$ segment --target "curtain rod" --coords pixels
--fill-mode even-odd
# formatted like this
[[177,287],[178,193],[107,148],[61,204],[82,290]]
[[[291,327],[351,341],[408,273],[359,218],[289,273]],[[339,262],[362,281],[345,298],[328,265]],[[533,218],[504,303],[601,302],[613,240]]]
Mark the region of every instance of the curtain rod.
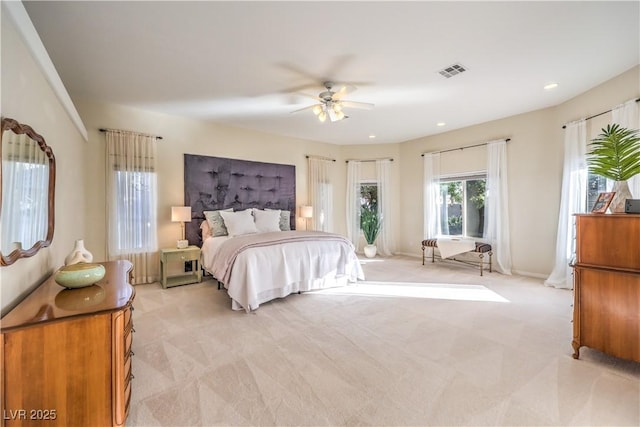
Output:
[[[487,145],[488,143],[489,142],[486,142],[482,143],[466,146],[450,149],[440,151],[436,151],[423,153],[420,155],[424,158],[425,154],[442,153],[454,151],[462,150],[475,147]],[[503,141],[508,142],[512,140],[509,138],[505,138]]]
[[394,159],[392,158],[379,158],[375,159],[347,159],[345,162],[347,163],[351,161],[366,162],[374,162],[380,160],[385,160],[394,161]]
[[[614,109],[609,109],[609,110],[593,115],[584,119],[585,121],[608,113],[612,111]],[[640,98],[637,98],[635,101],[636,103],[640,102]],[[566,124],[562,126],[562,129],[566,129],[567,124],[566,126]]]
[[[100,128],[99,131],[101,132],[105,132],[109,131],[117,133],[119,133],[128,132],[126,131],[118,130],[114,129]],[[132,132],[135,133],[136,133],[140,135],[153,137],[157,139],[162,140],[163,138],[162,136],[158,136],[147,134],[136,132]]]
[[304,156],[308,159],[311,158],[315,159],[331,161],[336,162],[336,159],[334,159],[326,157],[310,155],[306,155]]

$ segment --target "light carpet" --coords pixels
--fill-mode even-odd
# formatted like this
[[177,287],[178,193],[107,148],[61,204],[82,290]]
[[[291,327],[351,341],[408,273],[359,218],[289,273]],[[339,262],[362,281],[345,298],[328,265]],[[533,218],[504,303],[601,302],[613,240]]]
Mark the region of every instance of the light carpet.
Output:
[[231,311],[229,297],[212,281],[162,290],[159,284],[136,286],[134,321],[133,393],[127,426],[202,426],[227,425],[302,426],[506,425],[513,426],[580,425],[640,425],[640,364],[614,358],[583,347],[580,360],[571,358],[572,292],[542,286],[542,280],[488,273],[480,277],[477,269],[450,262],[421,265],[421,260],[407,256],[362,261],[367,281],[352,287],[291,296],[264,304],[253,314]]

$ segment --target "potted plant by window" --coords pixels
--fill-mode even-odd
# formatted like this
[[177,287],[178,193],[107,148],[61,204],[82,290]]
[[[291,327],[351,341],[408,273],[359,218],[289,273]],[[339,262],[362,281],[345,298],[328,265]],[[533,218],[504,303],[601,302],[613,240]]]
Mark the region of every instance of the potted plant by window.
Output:
[[636,175],[640,174],[640,140],[639,131],[623,127],[618,124],[614,124],[602,129],[602,133],[591,141],[587,155],[587,161],[589,172],[606,178],[615,181],[613,188],[615,194],[610,206],[610,210],[615,213],[624,212],[625,201],[632,197],[627,180]]
[[365,256],[369,258],[375,257],[377,250],[375,243],[376,240],[381,227],[381,219],[375,209],[370,207],[363,207],[361,211],[360,222],[360,226],[363,232],[367,244],[364,249]]

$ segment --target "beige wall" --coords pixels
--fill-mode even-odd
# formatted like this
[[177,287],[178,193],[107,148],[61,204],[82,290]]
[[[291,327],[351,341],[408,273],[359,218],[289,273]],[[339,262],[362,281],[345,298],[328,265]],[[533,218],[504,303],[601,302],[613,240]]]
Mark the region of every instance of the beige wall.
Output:
[[[103,260],[106,252],[105,213],[105,136],[97,130],[102,127],[135,131],[163,136],[158,145],[158,242],[160,247],[173,247],[181,232],[178,224],[170,222],[170,207],[184,204],[184,189],[183,153],[296,165],[296,202],[299,207],[307,203],[307,155],[330,157],[338,160],[334,163],[336,183],[335,201],[344,200],[344,162],[339,159],[339,147],[334,145],[276,136],[211,123],[106,104],[99,104],[89,101],[75,100],[76,105],[89,132],[86,179],[89,190],[86,197],[85,212],[89,221],[85,236],[86,247]],[[336,232],[344,232],[344,220],[336,225]]]
[[[89,133],[89,142],[85,143],[30,56],[11,23],[2,17],[2,115],[30,124],[44,136],[56,155],[57,165],[56,198],[56,227],[52,245],[31,258],[20,260],[14,265],[0,269],[1,299],[3,314],[25,294],[61,265],[76,239],[84,238],[86,247],[93,252],[96,260],[105,259],[106,235],[105,231],[104,136],[97,130],[101,127],[124,129],[162,135],[158,150],[159,174],[159,246],[173,246],[180,233],[179,225],[169,222],[170,206],[183,204],[183,153],[292,164],[297,170],[297,206],[307,203],[307,166],[305,154],[334,158],[335,191],[334,196],[335,232],[345,233],[345,205],[346,159],[393,157],[393,200],[395,221],[393,225],[397,248],[402,253],[419,256],[422,232],[422,153],[479,143],[498,138],[511,138],[508,148],[509,172],[510,226],[514,272],[543,277],[548,275],[553,265],[562,171],[563,143],[562,123],[599,113],[640,94],[640,66],[635,68],[559,106],[515,116],[433,136],[395,144],[340,146],[271,135],[199,121],[88,101],[74,100]],[[443,154],[443,174],[483,169],[484,147]],[[605,116],[589,122],[592,137],[608,121]],[[365,166],[364,173],[373,176],[373,169]]]
[[[509,210],[514,272],[544,278],[549,274],[553,266],[562,175],[563,137],[562,124],[606,110],[637,95],[640,68],[637,67],[559,106],[522,114],[453,131],[401,143],[340,146],[271,135],[210,123],[115,106],[82,101],[75,102],[89,131],[87,180],[86,211],[89,219],[85,239],[88,247],[101,257],[105,254],[104,209],[104,136],[96,129],[103,127],[125,129],[161,135],[165,138],[159,143],[159,243],[161,247],[172,246],[180,233],[179,227],[169,221],[170,206],[183,203],[183,153],[199,154],[297,165],[297,206],[307,203],[306,175],[307,171],[305,155],[310,154],[335,158],[334,224],[336,233],[346,233],[345,206],[346,159],[394,158],[392,178],[395,190],[392,194],[395,220],[392,226],[398,252],[418,256],[423,232],[422,211],[422,153],[476,144],[499,138],[510,138],[508,149]],[[478,147],[442,154],[442,173],[449,174],[486,169],[486,148]],[[373,178],[375,174],[372,162],[363,167],[364,178]],[[609,114],[589,122],[596,132]]]
[[[514,272],[545,278],[553,268],[558,214],[562,181],[563,147],[563,124],[608,110],[616,105],[640,95],[640,67],[636,67],[558,106],[515,116],[433,136],[417,139],[400,144],[400,154],[401,228],[399,236],[400,251],[417,256],[420,252],[420,238],[423,232],[422,213],[422,153],[475,144],[499,138],[512,138],[508,145],[508,185],[511,244]],[[465,169],[474,170],[478,165],[477,160],[486,157],[486,152],[482,147],[442,154],[443,173],[459,172]],[[610,113],[587,122],[590,137],[595,136],[610,119]]]
[[4,314],[38,284],[62,264],[66,255],[71,251],[75,240],[83,237],[85,225],[85,216],[83,210],[85,199],[84,168],[83,163],[86,144],[75,126],[33,59],[7,14],[3,13],[1,33],[1,95],[2,117],[9,117],[31,126],[44,137],[48,145],[52,147],[56,160],[55,229],[51,246],[40,250],[38,254],[30,258],[21,259],[12,265],[0,268],[0,289],[2,312]]

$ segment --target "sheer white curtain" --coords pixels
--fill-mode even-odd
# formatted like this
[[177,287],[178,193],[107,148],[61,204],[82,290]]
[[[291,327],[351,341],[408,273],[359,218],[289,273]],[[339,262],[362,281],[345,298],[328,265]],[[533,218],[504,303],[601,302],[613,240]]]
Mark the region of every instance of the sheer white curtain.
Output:
[[424,167],[423,170],[423,230],[424,239],[431,238],[435,238],[442,233],[439,203],[440,197],[440,153],[429,153],[424,155],[423,160]]
[[107,214],[107,255],[110,260],[123,259],[131,261],[133,265],[133,284],[150,283],[158,280],[157,231],[157,187],[156,164],[156,138],[131,132],[119,131],[106,131],[107,154],[106,158]]
[[48,157],[40,148],[38,144],[25,134],[16,134],[12,132],[5,132],[3,136],[2,175],[2,197],[4,201],[1,222],[1,245],[3,253],[8,254],[15,249],[21,248],[25,250],[29,249],[37,242],[46,239],[48,228],[48,188],[49,178]]
[[[632,129],[640,129],[640,108],[638,108],[638,104],[634,98],[621,105],[617,106],[612,109],[612,123],[617,123],[624,127]],[[640,175],[636,175],[628,180],[628,184],[633,197],[634,198],[640,198]]]
[[392,256],[395,250],[395,243],[391,223],[393,225],[391,195],[392,194],[391,187],[391,160],[376,160],[376,179],[378,187],[378,205],[377,207],[379,216],[382,220],[382,225],[376,243],[378,253],[383,256]]
[[506,140],[501,140],[487,142],[487,168],[486,191],[484,237],[491,245],[493,249],[495,268],[504,274],[511,274],[512,264],[510,246],[510,226],[508,208],[507,161]]
[[561,288],[572,289],[573,285],[571,274],[570,262],[575,250],[575,230],[573,214],[586,212],[587,173],[586,156],[587,137],[586,132],[586,120],[581,120],[566,125],[564,145],[564,162],[561,200],[558,223],[554,270],[546,280],[545,285]]
[[310,203],[313,208],[313,214],[310,229],[328,232],[333,232],[333,196],[332,171],[334,162],[332,160],[308,157],[308,171],[309,197]]
[[347,184],[346,207],[347,231],[347,238],[354,244],[356,251],[359,249],[360,233],[360,199],[361,163],[362,162],[350,160],[347,164]]

